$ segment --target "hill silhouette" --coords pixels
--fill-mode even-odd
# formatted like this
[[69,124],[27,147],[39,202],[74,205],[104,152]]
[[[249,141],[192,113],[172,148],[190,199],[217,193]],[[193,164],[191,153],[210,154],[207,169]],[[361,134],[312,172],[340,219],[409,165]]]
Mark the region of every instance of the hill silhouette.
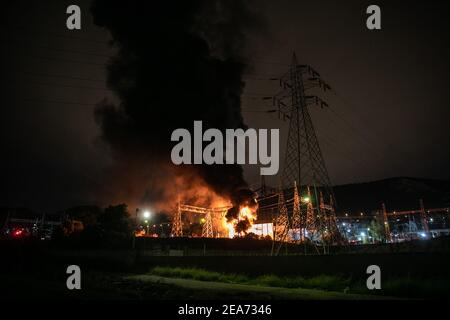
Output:
[[450,180],[443,180],[427,179],[404,177],[397,177],[364,183],[359,183],[335,186],[334,190],[338,205],[338,211],[351,213],[368,212],[381,209],[382,203],[385,203],[388,211],[399,210],[411,210],[419,207],[419,199],[423,199],[426,208],[445,207],[450,207]]

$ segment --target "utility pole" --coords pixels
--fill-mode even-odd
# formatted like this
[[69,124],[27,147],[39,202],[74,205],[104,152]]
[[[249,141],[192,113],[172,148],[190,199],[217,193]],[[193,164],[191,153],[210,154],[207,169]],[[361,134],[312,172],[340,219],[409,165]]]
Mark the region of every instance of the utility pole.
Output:
[[10,211],[8,211],[6,219],[2,228],[1,231],[0,237],[2,237],[6,234],[5,233],[9,226],[10,215]]
[[426,234],[427,233],[429,232],[429,228],[426,215],[426,211],[425,211],[423,199],[420,199],[420,209],[421,215],[420,213],[422,225],[423,226],[423,230]]
[[173,237],[182,237],[183,235],[182,225],[181,212],[180,202],[178,200],[177,210],[174,216],[172,223],[172,230],[171,232]]
[[139,208],[136,208],[135,213],[135,226],[133,232],[132,245],[132,249],[134,250],[136,246],[136,230],[137,230],[139,226],[138,222]]
[[387,242],[391,242],[391,239],[390,228],[387,213],[385,204],[383,203],[382,202],[383,218],[384,223],[385,237]]
[[[335,215],[334,210],[321,211],[319,203],[319,193],[323,192],[327,198],[334,199],[334,195],[329,177],[311,118],[307,106],[314,105],[323,108],[329,105],[316,95],[307,95],[308,89],[319,88],[325,91],[332,89],[321,78],[319,73],[314,70],[311,66],[298,64],[294,53],[290,69],[287,73],[280,78],[281,92],[274,96],[273,103],[280,118],[289,122],[289,129],[282,179],[284,189],[291,185],[293,181],[297,181],[300,194],[305,187],[311,186],[313,190],[310,199],[309,210],[313,210],[316,216],[320,216],[321,220],[335,222],[335,216],[330,219],[330,215]],[[332,238],[340,238],[340,235],[332,235]],[[336,231],[338,227],[332,227],[331,230]],[[322,233],[326,230],[316,230]]]
[[261,196],[265,196],[266,194],[266,187],[265,176],[263,175],[261,175],[261,188],[260,186],[261,191],[259,192],[261,192]]

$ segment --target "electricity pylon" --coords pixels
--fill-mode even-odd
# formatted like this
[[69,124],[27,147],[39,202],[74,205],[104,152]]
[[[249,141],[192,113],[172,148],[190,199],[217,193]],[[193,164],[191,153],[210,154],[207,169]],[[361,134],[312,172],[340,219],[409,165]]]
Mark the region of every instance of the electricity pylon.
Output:
[[[285,188],[291,185],[293,181],[298,181],[300,193],[305,186],[312,187],[313,195],[309,196],[308,211],[314,210],[318,217],[322,214],[319,203],[319,192],[325,193],[326,197],[334,197],[332,187],[315,131],[308,109],[311,104],[323,108],[329,105],[316,95],[307,95],[306,91],[315,87],[320,88],[324,91],[331,89],[321,78],[318,72],[308,65],[299,65],[294,52],[290,70],[280,78],[280,84],[282,91],[274,97],[273,101],[277,109],[279,117],[289,121],[289,130],[282,177],[282,181]],[[320,231],[316,225],[317,221],[313,221],[310,214],[308,227],[312,228],[316,231]],[[326,219],[330,214],[334,214],[334,210],[325,210]],[[335,217],[330,220],[335,222]]]
[[181,209],[180,204],[178,201],[178,206],[172,222],[172,228],[171,233],[173,237],[182,237],[183,235],[183,230],[181,214]]
[[328,244],[337,243],[341,244],[346,242],[339,231],[337,224],[337,222],[334,205],[333,198],[330,194],[329,205],[325,204],[322,192],[320,192],[320,217],[319,215],[320,226],[319,226],[322,237],[323,242]]
[[275,220],[275,235],[274,240],[277,241],[285,241],[288,233],[289,227],[289,222],[288,213],[284,197],[283,191],[281,189],[279,194],[278,209],[278,214]]
[[424,206],[423,199],[420,199],[420,214],[423,230],[426,234],[427,233],[429,232],[429,228],[427,220],[426,213]]
[[298,240],[301,241],[303,240],[302,233],[302,220],[301,209],[300,200],[301,200],[299,195],[296,182],[295,181],[294,188],[294,198],[292,215],[291,222],[292,231],[296,234],[298,234],[299,238]]
[[202,229],[202,237],[207,238],[213,238],[213,232],[212,217],[211,212],[209,209],[205,217],[205,222]]
[[311,200],[311,194],[309,186],[307,186],[307,197],[308,197],[306,213],[306,219],[304,232],[304,236],[310,235],[311,239],[314,233],[315,234],[317,230],[316,221],[316,216],[314,212]]
[[382,203],[383,216],[384,228],[385,232],[385,236],[386,242],[391,242],[391,236],[389,222],[386,207],[384,203]]
[[325,216],[328,216],[328,228],[330,233],[331,241],[334,242],[342,242],[346,243],[345,239],[341,234],[338,227],[337,222],[334,203],[333,197],[334,196],[330,195],[330,204],[329,204],[331,212]]
[[[271,255],[278,255],[282,245],[286,242],[289,229],[289,220],[288,213],[283,191],[280,187],[278,205],[278,213],[274,221],[274,231],[273,229],[274,235],[272,245]],[[276,243],[277,247],[275,248]]]

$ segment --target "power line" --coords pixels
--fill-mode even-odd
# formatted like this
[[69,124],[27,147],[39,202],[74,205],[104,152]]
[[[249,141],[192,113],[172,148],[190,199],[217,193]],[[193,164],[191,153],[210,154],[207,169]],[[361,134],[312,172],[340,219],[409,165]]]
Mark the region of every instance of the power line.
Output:
[[[89,61],[85,61],[81,60],[71,59],[56,57],[42,56],[34,54],[32,54],[30,50],[25,50],[28,48],[24,48],[22,43],[21,43],[17,40],[19,39],[11,38],[12,42],[8,43],[11,44],[16,47],[20,49],[23,49],[25,53],[28,57],[37,59],[54,61],[66,63],[75,63],[89,65],[100,66],[104,68],[106,67],[106,63],[100,63]],[[60,49],[63,50],[65,49]]]
[[[334,90],[332,88],[332,93],[339,99],[347,106],[351,108],[353,110],[352,114],[358,118],[360,122],[365,122],[367,125],[367,122],[359,116],[357,112],[357,108],[351,103]],[[397,145],[393,146],[392,143],[383,139],[378,135],[373,136],[383,145],[388,145],[395,148],[403,154],[406,159],[409,155],[405,153],[409,153],[410,154],[408,150],[401,150],[400,146]],[[373,130],[370,132],[374,132]]]
[[251,58],[253,59],[249,59],[249,61],[253,61],[258,63],[261,64],[273,65],[277,65],[285,67],[289,67],[289,64],[280,62],[272,61],[261,59]]
[[253,76],[254,77],[276,79],[274,78],[279,78],[279,75],[277,74],[264,73],[246,72],[247,73],[243,73],[243,77]]
[[[337,117],[327,117],[325,116],[321,118],[328,121],[327,129],[328,128],[332,128],[334,124],[339,127],[335,128],[338,130],[334,130],[334,134],[326,135],[331,139],[335,138],[336,137],[336,133],[340,132],[338,133],[344,134],[346,130],[349,134],[349,137],[352,138],[358,137],[360,139],[358,139],[360,143],[364,143],[364,147],[368,144],[366,143],[371,144],[368,140],[364,139],[360,133],[355,129],[351,127],[346,126],[346,127],[339,126],[337,121],[335,121]],[[377,158],[382,161],[386,160],[378,153],[376,152],[370,154],[372,156]],[[345,138],[344,141],[349,141],[352,139]],[[342,141],[338,144],[342,145]],[[325,112],[324,115],[327,115],[327,112]],[[344,128],[342,129],[338,128],[340,127]],[[364,153],[368,155],[370,155],[368,153]],[[350,153],[348,157],[351,157]],[[351,131],[353,134],[350,135]],[[331,138],[329,136],[334,136]],[[330,109],[331,111],[331,108],[327,108]],[[357,140],[352,140],[355,141]]]
[[245,76],[242,78],[246,80],[263,81],[277,81],[280,79],[275,77],[271,78],[257,77],[251,76]]
[[50,57],[46,57],[33,55],[28,55],[32,58],[38,59],[55,61],[65,63],[76,63],[81,64],[98,66],[104,68],[106,68],[106,64],[102,63],[97,63],[86,61],[77,60],[61,58]]
[[55,100],[41,99],[21,98],[20,100],[27,102],[38,103],[44,103],[61,104],[70,105],[89,106],[97,106],[97,104],[89,103],[75,102],[69,101]]
[[105,87],[95,87],[79,85],[70,85],[51,83],[32,82],[28,82],[31,84],[35,85],[48,86],[63,87],[68,88],[83,89],[100,90],[105,91],[109,91],[113,92],[111,90]]
[[333,143],[331,138],[329,137],[319,136],[319,140],[321,140],[321,141],[335,152],[341,155],[343,159],[350,162],[354,165],[356,164],[356,167],[362,168],[366,171],[369,172],[368,168],[367,163],[360,158],[356,158],[349,152],[345,150],[342,146],[342,144],[337,145],[337,143]]
[[261,93],[247,92],[246,91],[245,95],[254,96],[258,96],[270,98],[271,101],[273,99],[273,95]]
[[266,111],[256,110],[242,109],[241,108],[241,112],[248,113],[269,113]]
[[35,44],[32,46],[36,47],[59,52],[63,52],[79,54],[91,55],[92,56],[105,57],[110,58],[111,56],[111,55],[99,53],[90,52],[84,51],[67,49],[63,49],[46,46],[38,45]]
[[44,77],[55,78],[67,79],[74,80],[90,81],[95,82],[100,82],[105,83],[105,80],[95,79],[82,77],[78,77],[65,75],[54,74],[42,73],[26,72],[23,74],[30,76]]
[[[72,40],[81,40],[87,42],[100,44],[109,46],[110,42],[108,41],[97,40],[79,36],[65,34],[57,33],[52,31],[44,32],[38,29],[42,30],[42,25],[36,27],[31,29],[18,25],[15,26],[6,24],[4,21],[2,23],[4,27],[1,29],[9,29],[11,30],[6,30],[12,35],[11,28],[12,29],[19,30],[26,35],[32,34],[41,35],[48,37],[66,38]],[[54,26],[46,25],[50,28],[54,28]]]

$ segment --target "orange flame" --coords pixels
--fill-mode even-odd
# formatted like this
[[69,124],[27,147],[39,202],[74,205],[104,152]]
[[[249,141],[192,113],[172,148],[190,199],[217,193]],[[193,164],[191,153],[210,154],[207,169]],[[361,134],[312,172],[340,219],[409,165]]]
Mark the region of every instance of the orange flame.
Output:
[[237,219],[233,219],[232,221],[227,221],[227,220],[224,216],[223,222],[224,226],[228,229],[228,234],[229,238],[234,238],[236,235],[241,236],[247,231],[239,231],[241,232],[236,231],[238,224],[242,221],[246,221],[244,222],[248,223],[248,228],[246,228],[246,230],[250,229],[256,219],[257,219],[256,208],[251,208],[248,206],[241,206],[239,211],[239,215]]

